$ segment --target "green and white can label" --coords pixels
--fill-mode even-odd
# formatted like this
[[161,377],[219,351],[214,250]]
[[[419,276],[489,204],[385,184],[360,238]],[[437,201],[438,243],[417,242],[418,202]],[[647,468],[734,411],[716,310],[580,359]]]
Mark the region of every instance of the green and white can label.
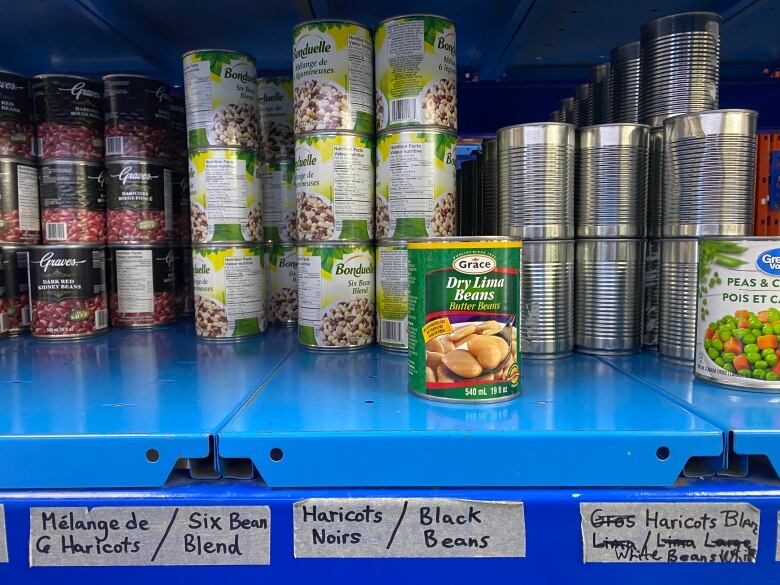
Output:
[[699,240],[699,267],[695,368],[696,376],[711,382],[753,390],[780,390],[780,238],[704,238]]
[[298,280],[297,267],[298,263],[297,246],[290,244],[274,244],[266,248],[268,256],[267,269],[267,295],[266,308],[269,322],[276,324],[296,324],[298,319]]
[[380,345],[389,349],[408,350],[408,278],[407,251],[405,242],[380,244],[376,248],[377,289],[376,294],[378,328],[377,335],[377,340]]
[[293,115],[293,98],[292,79],[288,77],[260,77],[257,83],[259,128],[260,141],[259,146],[260,160],[269,161],[292,159],[294,151]]
[[298,296],[299,300],[298,331],[299,342],[305,346],[320,348],[356,348],[370,345],[374,338],[375,263],[373,246],[369,244],[312,244],[298,247]]
[[427,398],[448,401],[471,402],[492,402],[510,399],[520,394],[519,325],[521,243],[507,238],[464,238],[435,241],[409,241],[408,246],[409,280],[409,385],[411,392]]
[[297,214],[295,180],[295,164],[293,160],[266,162],[260,166],[261,195],[263,206],[264,228],[264,237],[266,241],[287,243],[297,241]]

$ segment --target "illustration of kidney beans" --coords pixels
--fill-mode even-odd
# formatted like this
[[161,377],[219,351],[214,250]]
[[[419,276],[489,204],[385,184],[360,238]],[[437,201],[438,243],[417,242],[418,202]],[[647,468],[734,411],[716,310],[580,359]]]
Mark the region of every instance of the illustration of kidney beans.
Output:
[[153,313],[145,312],[136,312],[132,313],[119,311],[119,304],[118,295],[115,291],[111,297],[111,322],[112,326],[142,326],[163,325],[171,323],[176,319],[175,300],[174,295],[171,291],[154,292],[154,309]]
[[[6,298],[0,296],[0,336],[7,336],[9,327],[8,318],[8,304]],[[5,327],[2,326],[5,325]]]
[[[44,243],[61,242],[105,242],[107,229],[106,213],[101,211],[91,211],[83,209],[56,209],[48,208],[43,210],[42,215],[43,239]],[[65,238],[56,239],[53,235],[57,230],[48,227],[48,224],[65,224]]]
[[104,155],[103,138],[98,128],[78,125],[71,125],[53,122],[43,122],[38,124],[37,129],[38,157],[43,158],[75,158],[93,161],[102,160]]
[[25,293],[13,297],[9,296],[7,303],[8,323],[10,333],[18,333],[29,327],[29,315],[25,316],[29,310],[29,295]]
[[34,135],[32,124],[24,124],[5,121],[0,121],[0,156],[14,156],[28,158],[33,158],[32,146]]
[[164,242],[169,240],[171,236],[165,227],[165,212],[150,210],[139,211],[128,209],[123,210],[108,210],[108,243],[135,242]]
[[[122,122],[105,126],[105,132],[107,143],[106,156],[132,156],[165,159],[168,154],[168,144],[167,133],[165,129],[155,128],[139,123]],[[113,142],[109,139],[121,136],[121,141]]]
[[40,238],[40,232],[31,230],[20,230],[19,223],[19,210],[13,210],[5,213],[0,212],[0,242],[7,243],[38,243]]
[[[35,300],[32,305],[32,319],[31,328],[34,335],[41,336],[66,336],[90,333],[96,331],[96,311],[107,309],[105,297],[100,293],[86,300],[69,299],[56,302],[49,302],[45,300]],[[75,311],[84,311],[89,315],[85,318],[74,320],[68,318],[73,315]]]

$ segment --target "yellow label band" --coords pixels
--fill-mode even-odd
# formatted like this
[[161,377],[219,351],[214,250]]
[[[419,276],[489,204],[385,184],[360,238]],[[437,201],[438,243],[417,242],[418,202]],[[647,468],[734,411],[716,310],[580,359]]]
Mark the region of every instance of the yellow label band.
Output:
[[431,321],[422,327],[423,338],[425,343],[426,343],[432,339],[441,335],[452,333],[453,330],[449,319],[445,317]]

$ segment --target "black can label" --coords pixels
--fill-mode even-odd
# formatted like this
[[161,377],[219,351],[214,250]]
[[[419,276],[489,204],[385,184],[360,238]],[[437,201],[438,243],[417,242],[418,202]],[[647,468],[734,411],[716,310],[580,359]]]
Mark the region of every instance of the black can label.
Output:
[[52,247],[34,247],[29,249],[29,271],[30,289],[32,301],[57,302],[63,300],[87,300],[106,291],[105,252],[103,248],[90,246],[71,248],[51,246]]
[[11,122],[17,124],[31,124],[33,113],[31,87],[28,79],[22,76],[8,72],[0,72],[0,122]]
[[163,82],[146,77],[113,75],[104,79],[104,90],[105,120],[106,124],[116,124],[124,122],[141,123],[147,126],[156,128],[167,129],[170,123],[170,105],[171,101],[169,85]]
[[41,206],[45,209],[83,209],[93,211],[103,211],[106,207],[106,173],[102,164],[86,164],[69,161],[50,161],[39,164],[39,175]]
[[86,126],[102,130],[103,120],[102,103],[103,97],[102,86],[99,82],[68,76],[46,76],[34,79],[33,88],[35,108],[35,118],[37,123],[52,122],[63,124]]
[[106,163],[107,202],[109,210],[122,210],[126,209],[141,210],[172,211],[172,204],[171,171],[161,164],[140,160],[132,161],[111,161]]

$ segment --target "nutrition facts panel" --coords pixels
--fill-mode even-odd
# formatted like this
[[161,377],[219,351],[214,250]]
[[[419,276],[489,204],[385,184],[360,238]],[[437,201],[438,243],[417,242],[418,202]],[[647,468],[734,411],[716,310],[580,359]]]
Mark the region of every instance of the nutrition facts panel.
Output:
[[229,325],[228,330],[233,331],[237,320],[249,318],[255,318],[262,315],[264,309],[262,300],[256,291],[262,287],[261,256],[226,256],[224,260],[225,302]]
[[263,170],[261,179],[262,187],[264,222],[266,226],[273,226],[281,224],[283,215],[283,207],[282,198],[284,192],[282,186],[282,170]]
[[434,187],[434,152],[435,144],[427,143],[406,143],[390,145],[389,160],[389,169],[390,185],[388,206],[392,217],[419,217],[421,213],[429,213],[433,210]]
[[212,117],[212,88],[210,78],[210,61],[205,61],[187,63],[184,67],[185,94],[193,98],[188,97],[186,111],[187,130],[189,131],[209,125]]
[[242,224],[247,221],[247,195],[246,162],[242,160],[209,159],[205,160],[205,189],[207,200],[207,211],[210,233],[216,224],[224,224],[229,225]]
[[[374,97],[371,91],[373,87],[373,49],[370,41],[357,35],[349,35],[348,74],[348,84],[351,104],[353,113],[361,112],[372,113]],[[356,122],[353,118],[352,125]]]
[[371,149],[357,146],[348,146],[336,145],[333,149],[333,174],[334,210],[337,221],[344,218],[370,219],[373,205],[373,189],[372,156]]
[[38,170],[34,167],[18,165],[17,169],[19,216],[19,229],[23,231],[40,231],[39,212],[38,183]]
[[116,250],[116,282],[118,298],[119,313],[152,313],[154,309],[154,290],[153,283],[152,250]]
[[300,255],[298,259],[299,322],[299,323],[312,326],[319,326],[321,319],[321,260],[319,256],[308,256]]

